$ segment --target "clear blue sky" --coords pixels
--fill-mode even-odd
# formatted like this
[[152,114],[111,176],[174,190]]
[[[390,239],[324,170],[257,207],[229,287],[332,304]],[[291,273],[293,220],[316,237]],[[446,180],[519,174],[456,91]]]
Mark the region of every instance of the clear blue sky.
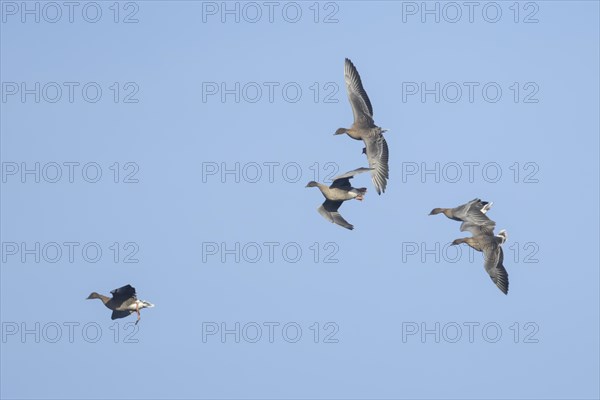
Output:
[[[100,2],[99,22],[94,6],[80,3],[74,8],[38,5],[40,22],[22,9],[22,2],[2,2],[1,51],[2,266],[1,271],[1,397],[6,398],[544,398],[599,398],[599,77],[599,6],[593,1],[498,2],[499,10],[483,2],[473,9],[438,4],[439,22],[417,2],[385,2],[279,3],[273,8],[238,3],[239,16],[225,13],[220,2],[121,2],[117,16],[113,2]],[[355,177],[354,184],[370,188],[364,202],[345,203],[340,211],[356,228],[351,232],[327,222],[315,211],[323,199],[316,189],[304,189],[307,181],[367,165],[359,142],[332,134],[353,121],[342,78],[345,56],[354,61],[373,104],[376,123],[385,128],[390,151],[390,178],[387,193],[378,197],[367,174]],[[454,220],[426,216],[433,207],[452,207],[477,197],[495,202],[489,216],[510,234],[504,247],[511,292],[505,297],[486,276],[480,255],[445,246],[463,235]],[[114,322],[99,300],[84,300],[91,291],[103,293],[129,283],[156,308],[145,310],[131,338],[133,316]],[[220,335],[222,327],[234,331],[238,322],[240,338]]]

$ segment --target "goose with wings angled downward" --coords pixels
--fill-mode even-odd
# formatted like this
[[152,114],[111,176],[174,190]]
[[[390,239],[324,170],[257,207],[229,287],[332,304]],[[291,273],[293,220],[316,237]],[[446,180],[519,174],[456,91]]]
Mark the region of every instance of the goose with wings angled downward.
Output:
[[351,105],[354,117],[354,122],[350,128],[338,128],[334,135],[346,134],[356,140],[362,140],[365,145],[362,152],[366,155],[371,169],[372,181],[379,195],[385,191],[389,174],[389,168],[388,163],[389,155],[388,146],[383,134],[386,130],[375,125],[373,118],[373,109],[371,103],[367,94],[363,87],[361,79],[359,74],[352,62],[346,58],[345,61],[345,82],[349,101]]
[[450,219],[461,222],[460,231],[467,231],[471,233],[473,237],[461,238],[453,241],[451,245],[457,245],[464,243],[477,251],[482,252],[484,257],[484,268],[498,288],[506,295],[509,287],[508,274],[503,264],[504,259],[502,245],[507,240],[507,234],[505,230],[501,230],[497,235],[493,235],[496,223],[486,215],[493,203],[476,198],[462,205],[452,208],[434,208],[429,215],[443,214]]
[[333,179],[332,183],[329,187],[318,182],[310,181],[305,187],[318,187],[321,192],[326,199],[322,205],[317,210],[323,217],[331,222],[348,229],[353,230],[354,226],[346,221],[341,215],[338,210],[344,201],[355,199],[362,201],[367,191],[367,188],[355,188],[351,186],[350,179],[360,173],[366,172],[372,170],[369,168],[359,168],[348,172]]
[[503,264],[504,259],[502,245],[507,239],[507,234],[505,230],[501,230],[497,235],[493,235],[493,230],[485,230],[481,231],[475,224],[464,229],[471,232],[474,236],[470,237],[457,239],[452,242],[452,245],[457,245],[465,243],[475,250],[483,253],[484,261],[484,267],[491,279],[504,294],[508,294],[509,285],[508,274]]

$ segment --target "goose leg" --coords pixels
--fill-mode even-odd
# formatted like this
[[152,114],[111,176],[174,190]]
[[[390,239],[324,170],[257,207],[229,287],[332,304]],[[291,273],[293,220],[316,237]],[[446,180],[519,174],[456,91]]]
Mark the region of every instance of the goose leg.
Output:
[[136,302],[136,307],[137,319],[135,325],[137,325],[140,319],[140,315],[139,306]]

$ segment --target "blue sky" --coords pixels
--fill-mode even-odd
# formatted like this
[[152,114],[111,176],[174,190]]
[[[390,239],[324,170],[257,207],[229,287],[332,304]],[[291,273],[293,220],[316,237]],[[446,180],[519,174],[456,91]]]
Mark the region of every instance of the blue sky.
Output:
[[[598,150],[599,146],[599,7],[594,1],[480,2],[471,10],[461,3],[409,2],[329,2],[237,3],[172,1],[78,3],[73,8],[29,2],[29,15],[19,2],[2,1],[1,54],[2,267],[0,271],[2,337],[1,398],[554,398],[599,398]],[[342,76],[345,56],[355,63],[372,102],[377,125],[389,129],[390,175],[387,193],[378,197],[366,173],[353,181],[370,189],[364,202],[345,202],[340,211],[356,230],[348,231],[325,221],[315,210],[324,199],[315,189],[305,189],[306,183],[367,165],[358,142],[332,133],[353,123]],[[476,197],[495,202],[489,215],[509,236],[504,248],[511,289],[505,297],[486,276],[480,254],[446,246],[463,235],[454,220],[426,216],[433,207],[453,207]],[[114,322],[101,302],[84,300],[91,291],[103,293],[129,283],[156,308],[144,311],[136,328],[133,316]]]

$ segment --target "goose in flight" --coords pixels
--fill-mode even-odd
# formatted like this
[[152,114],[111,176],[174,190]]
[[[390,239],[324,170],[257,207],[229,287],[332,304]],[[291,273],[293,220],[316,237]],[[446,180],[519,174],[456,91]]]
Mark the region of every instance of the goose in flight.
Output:
[[148,302],[139,300],[137,298],[135,288],[128,284],[128,285],[122,287],[111,291],[112,298],[93,292],[89,295],[87,299],[100,299],[107,308],[113,310],[111,318],[112,320],[129,316],[131,313],[136,312],[137,314],[136,326],[140,319],[140,309],[154,307],[154,305]]
[[[496,223],[490,219],[486,214],[489,210],[493,203],[476,198],[462,205],[452,208],[434,208],[429,215],[436,215],[442,213],[448,218],[453,220],[462,222],[460,229],[461,231],[476,230],[480,233],[492,233]],[[475,236],[477,233],[473,233]]]
[[351,230],[355,227],[345,220],[338,211],[343,202],[349,200],[354,199],[362,201],[367,191],[367,188],[355,188],[350,185],[350,180],[356,175],[364,172],[371,171],[371,168],[359,168],[334,178],[332,183],[329,187],[323,184],[313,181],[308,182],[307,187],[318,187],[321,192],[326,199],[322,205],[317,210],[323,217],[331,222]]
[[503,264],[503,254],[502,245],[507,239],[507,234],[505,230],[501,230],[496,236],[491,232],[480,233],[478,229],[468,229],[475,235],[471,237],[457,239],[452,242],[452,245],[457,245],[465,243],[477,251],[483,252],[484,260],[484,267],[491,279],[504,294],[508,294],[509,285],[508,274]]
[[354,122],[350,128],[340,128],[336,130],[335,135],[346,134],[356,140],[362,140],[365,145],[362,152],[366,155],[371,169],[372,181],[379,195],[385,191],[389,174],[389,168],[388,163],[389,155],[388,146],[383,134],[386,130],[375,125],[373,118],[373,111],[371,103],[366,92],[363,87],[361,79],[359,74],[352,62],[347,57],[345,60],[345,82],[348,96],[354,117]]

